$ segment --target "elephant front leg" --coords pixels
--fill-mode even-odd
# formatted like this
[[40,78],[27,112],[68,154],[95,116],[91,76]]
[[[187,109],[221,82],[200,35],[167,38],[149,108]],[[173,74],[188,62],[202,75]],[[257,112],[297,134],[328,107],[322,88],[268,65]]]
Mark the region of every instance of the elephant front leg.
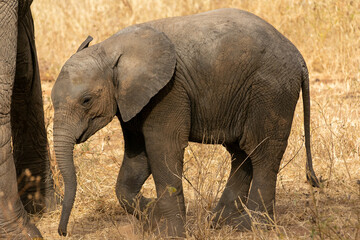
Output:
[[143,132],[148,159],[156,187],[157,197],[153,211],[150,217],[151,223],[150,227],[158,230],[167,237],[176,237],[183,238],[187,235],[185,230],[186,216],[182,182],[184,150],[188,144],[191,123],[190,106],[187,93],[182,88],[175,83],[173,86],[169,85],[158,95],[154,99],[155,106],[152,106],[151,111],[147,116],[143,125]]
[[123,126],[123,131],[125,142],[125,148],[124,157],[120,171],[117,179],[116,188],[116,194],[120,204],[128,213],[137,215],[135,217],[141,218],[140,214],[146,211],[153,199],[146,198],[139,193],[142,186],[151,173],[150,168],[147,157],[145,152],[145,148],[143,136],[138,134],[129,132]]
[[184,225],[186,222],[185,205],[183,192],[182,179],[183,163],[184,147],[180,150],[178,146],[170,147],[171,140],[166,138],[162,138],[163,140],[158,139],[153,141],[149,141],[147,145],[147,151],[156,187],[157,197],[153,211],[150,216],[150,224],[152,229],[156,229],[163,235],[173,237],[185,237],[185,230]]
[[11,147],[11,136],[10,113],[11,98],[16,62],[17,11],[17,1],[0,1],[0,7],[1,11],[0,16],[0,79],[0,239],[19,239],[40,238],[41,234],[35,226],[31,224],[18,196],[18,191],[15,167]]
[[[182,183],[183,165],[184,150],[188,143],[189,125],[189,119],[187,114],[176,114],[176,118],[172,118],[172,111],[167,111],[167,118],[172,123],[166,123],[156,118],[150,120],[144,131],[146,149],[150,164],[156,188],[157,197],[153,213],[151,213],[151,227],[158,230],[163,234],[167,234],[166,237],[178,237],[182,238],[186,236],[184,226],[186,222],[186,214]],[[172,109],[177,110],[181,108],[172,107]],[[181,113],[187,113],[185,111]],[[171,121],[173,119],[176,121]]]
[[[10,116],[6,117],[0,117],[0,239],[28,239],[29,235],[32,238],[41,237],[41,235],[37,228],[31,223],[29,218],[18,196],[16,174],[13,158],[11,151],[11,139]],[[0,103],[0,114],[3,109],[3,107]],[[0,90],[2,90],[0,84]]]
[[42,211],[46,206],[47,210],[56,208],[56,198],[53,187],[53,181],[51,177],[47,138],[44,120],[44,116],[40,78],[35,47],[33,25],[30,9],[24,17],[19,20],[18,29],[18,39],[17,52],[16,71],[12,97],[11,110],[11,120],[13,140],[13,149],[16,168],[19,184],[19,194],[24,205],[27,211],[33,213]]

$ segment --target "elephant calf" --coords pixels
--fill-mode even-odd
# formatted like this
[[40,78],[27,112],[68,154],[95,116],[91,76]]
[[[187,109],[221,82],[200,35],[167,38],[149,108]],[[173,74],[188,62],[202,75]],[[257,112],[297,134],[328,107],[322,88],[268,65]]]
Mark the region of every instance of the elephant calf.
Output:
[[150,200],[138,195],[145,180],[152,174],[156,185],[157,196],[152,213],[153,227],[161,220],[170,236],[184,237],[185,208],[181,177],[182,175],[184,150],[189,141],[198,142],[217,140],[223,144],[233,157],[230,176],[223,194],[215,210],[216,221],[235,225],[239,228],[251,228],[251,219],[241,207],[241,201],[252,211],[273,213],[277,175],[282,157],[287,145],[296,104],[302,88],[304,108],[305,141],[307,156],[307,178],[313,186],[318,186],[318,181],[313,170],[310,149],[310,105],[308,72],[304,59],[293,44],[268,23],[249,12],[233,9],[222,9],[195,15],[163,19],[127,27],[101,43],[88,47],[90,39],[86,40],[75,54],[65,63],[51,92],[55,111],[54,124],[54,142],[56,157],[65,185],[65,193],[59,229],[59,235],[66,235],[67,224],[76,193],[76,177],[72,153],[74,144],[83,142],[117,116],[122,127],[125,143],[125,154],[116,185],[116,193],[120,202],[128,212],[133,213],[134,198],[139,197],[142,211],[147,207]]

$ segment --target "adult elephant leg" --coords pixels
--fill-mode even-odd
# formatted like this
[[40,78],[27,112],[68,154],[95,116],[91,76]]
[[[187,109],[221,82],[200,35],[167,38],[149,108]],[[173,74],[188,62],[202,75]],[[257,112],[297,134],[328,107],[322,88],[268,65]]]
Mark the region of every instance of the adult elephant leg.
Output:
[[250,185],[252,178],[252,167],[251,160],[245,152],[241,150],[237,142],[232,144],[226,144],[226,148],[232,156],[230,176],[229,177],[224,191],[214,211],[216,215],[213,221],[215,226],[222,223],[231,224],[232,219],[240,216],[243,209],[242,205],[246,204],[249,191]]
[[[144,137],[140,133],[132,132],[126,129],[124,122],[122,125],[123,133],[125,141],[125,148],[124,157],[120,171],[117,179],[116,188],[116,194],[119,201],[121,205],[128,213],[132,214],[136,214],[137,217],[140,218],[140,213],[146,210],[151,201],[152,200],[144,197],[139,193],[143,184],[151,173],[150,168],[146,154],[145,149]],[[141,212],[136,212],[138,206],[140,211]]]
[[10,113],[11,98],[16,63],[17,15],[18,1],[1,1],[0,4],[0,89],[0,239],[25,239],[41,237],[40,233],[34,225],[30,223],[26,212],[24,209],[18,196],[18,192],[15,168],[13,158],[11,151],[11,136]]
[[33,21],[30,8],[19,21],[18,26],[18,39],[16,69],[11,108],[11,120],[13,140],[13,147],[15,163],[19,181],[19,194],[25,209],[29,212],[33,213],[41,211],[47,206],[47,210],[54,209],[56,205],[55,196],[53,188],[53,181],[50,175],[50,163],[48,153],[48,149],[47,136],[45,128],[41,86],[35,46]]

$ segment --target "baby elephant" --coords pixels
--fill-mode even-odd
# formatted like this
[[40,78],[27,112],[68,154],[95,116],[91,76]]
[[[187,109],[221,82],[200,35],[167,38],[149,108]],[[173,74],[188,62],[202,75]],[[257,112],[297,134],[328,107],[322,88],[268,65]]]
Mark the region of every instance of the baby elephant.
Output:
[[[307,158],[307,178],[314,187],[319,185],[313,169],[310,148],[310,106],[308,70],[302,56],[293,44],[268,23],[249,12],[233,9],[222,9],[195,15],[163,19],[127,27],[101,43],[88,47],[90,39],[86,40],[75,54],[64,64],[52,91],[52,99],[55,111],[54,124],[54,144],[57,162],[65,183],[65,193],[59,228],[59,235],[66,235],[69,216],[74,202],[77,184],[72,152],[74,144],[82,143],[117,116],[122,127],[125,143],[124,159],[117,179],[116,193],[120,203],[130,213],[134,213],[135,198],[143,212],[151,205],[151,227],[166,227],[168,236],[185,237],[185,209],[182,180],[184,150],[189,141],[211,143],[215,140],[223,144],[232,156],[231,173],[222,197],[214,210],[216,223],[227,223],[241,228],[251,228],[251,220],[242,207],[243,202],[261,220],[262,213],[267,212],[272,218],[274,205],[277,174],[290,132],[295,108],[301,88],[303,96],[305,139]],[[139,194],[141,187],[151,173],[156,185],[157,199],[152,202]]]

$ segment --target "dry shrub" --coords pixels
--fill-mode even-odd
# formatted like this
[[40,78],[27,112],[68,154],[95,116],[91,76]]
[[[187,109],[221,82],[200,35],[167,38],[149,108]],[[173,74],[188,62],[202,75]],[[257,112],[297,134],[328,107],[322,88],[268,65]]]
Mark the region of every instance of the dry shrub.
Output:
[[[276,218],[271,229],[255,226],[252,232],[237,232],[229,226],[214,230],[210,228],[211,211],[218,201],[229,174],[230,156],[223,147],[191,143],[185,151],[184,178],[184,189],[187,205],[187,230],[189,239],[360,239],[360,185],[356,183],[360,177],[360,123],[360,1],[352,0],[337,1],[333,0],[284,0],[262,1],[236,0],[189,0],[177,1],[155,0],[144,1],[136,0],[96,0],[59,1],[35,0],[32,7],[35,24],[36,39],[40,64],[50,148],[52,155],[52,109],[50,101],[50,90],[63,64],[74,52],[87,35],[92,35],[95,43],[103,40],[126,26],[159,18],[186,15],[224,7],[233,7],[247,10],[267,20],[292,41],[303,54],[309,68],[311,80],[312,114],[311,120],[313,161],[316,172],[323,180],[323,188],[314,190],[305,183],[305,158],[302,103],[297,106],[291,134],[278,177]],[[122,210],[115,196],[114,187],[123,156],[123,139],[119,122],[115,120],[83,144],[77,145],[74,152],[79,184],[76,200],[69,225],[70,239],[157,239],[155,235],[141,231],[143,224]],[[47,214],[38,220],[37,225],[47,239],[63,239],[57,236],[57,226],[60,214],[60,206],[57,211]],[[151,176],[141,191],[148,196],[155,196],[155,188]],[[58,171],[54,165],[55,183],[61,194],[62,180]]]

